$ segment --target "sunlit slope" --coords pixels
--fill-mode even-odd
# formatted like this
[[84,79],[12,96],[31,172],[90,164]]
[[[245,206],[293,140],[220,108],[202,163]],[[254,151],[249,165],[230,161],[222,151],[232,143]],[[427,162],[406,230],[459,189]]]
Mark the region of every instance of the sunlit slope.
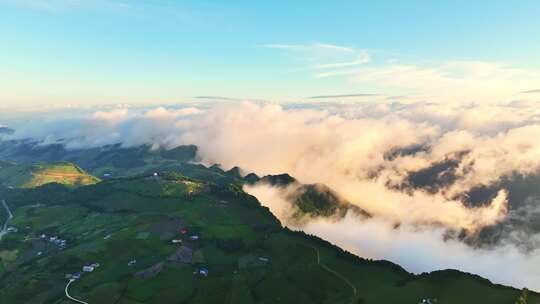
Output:
[[79,186],[99,183],[99,179],[89,174],[74,164],[66,162],[62,162],[51,164],[28,164],[18,165],[7,163],[0,164],[0,182],[3,186],[18,188],[32,188],[51,183],[57,183],[69,186]]

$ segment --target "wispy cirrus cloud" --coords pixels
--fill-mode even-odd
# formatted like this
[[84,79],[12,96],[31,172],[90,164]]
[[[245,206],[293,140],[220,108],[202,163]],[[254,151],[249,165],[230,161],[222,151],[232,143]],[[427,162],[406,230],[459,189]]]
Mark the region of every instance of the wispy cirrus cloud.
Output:
[[367,97],[380,96],[377,94],[365,93],[362,93],[358,94],[348,94],[328,95],[321,95],[309,97],[311,99],[317,99],[336,98],[340,98],[359,97]]
[[342,52],[349,53],[353,53],[356,51],[352,48],[330,44],[320,43],[314,43],[312,44],[265,44],[261,45],[261,47],[287,50],[307,52],[314,53],[337,52],[344,53]]
[[308,72],[310,76],[322,81],[326,78],[338,79],[346,87],[350,90],[375,91],[388,96],[408,96],[418,100],[428,100],[440,102],[499,102],[517,99],[531,99],[540,94],[540,89],[529,89],[537,87],[540,76],[540,70],[518,67],[506,62],[471,60],[448,60],[436,62],[426,62],[397,57],[393,54],[391,58],[382,53],[359,48],[322,43],[310,44],[266,44],[261,47],[273,49],[288,53],[304,65],[299,71]]
[[370,57],[369,56],[367,52],[363,52],[359,54],[355,60],[343,62],[333,63],[320,64],[316,66],[315,67],[319,69],[325,69],[338,68],[349,67],[363,64],[369,62]]
[[300,59],[304,61],[307,69],[312,70],[317,70],[315,77],[319,78],[340,75],[347,71],[343,69],[359,66],[370,62],[370,54],[365,50],[351,47],[322,43],[313,43],[311,44],[269,44],[261,45],[261,47],[284,51],[292,53]]
[[521,93],[528,94],[540,94],[540,89],[535,89],[533,90],[529,90],[521,92]]
[[396,92],[400,94],[415,95],[428,100],[463,102],[477,101],[481,102],[488,101],[499,101],[510,100],[516,96],[516,92],[535,93],[536,90],[524,91],[534,85],[540,77],[540,71],[518,68],[506,63],[481,61],[449,61],[431,65],[411,64],[393,64],[365,67],[348,72],[350,82],[357,85],[373,87],[386,92]]
[[240,101],[243,99],[230,97],[220,96],[209,96],[205,95],[207,96],[199,96],[193,97],[196,99],[209,100],[213,100],[230,101]]

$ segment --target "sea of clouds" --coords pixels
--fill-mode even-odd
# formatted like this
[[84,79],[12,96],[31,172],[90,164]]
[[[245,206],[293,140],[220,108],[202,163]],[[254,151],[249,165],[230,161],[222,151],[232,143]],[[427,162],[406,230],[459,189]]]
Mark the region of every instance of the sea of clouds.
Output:
[[[487,228],[499,225],[512,217],[527,216],[526,208],[534,212],[537,200],[532,196],[519,211],[508,200],[508,188],[497,189],[496,195],[477,205],[468,204],[466,194],[477,187],[489,187],[504,178],[537,174],[540,169],[540,108],[533,102],[521,101],[503,104],[371,103],[335,103],[284,105],[248,102],[174,108],[161,107],[142,110],[119,108],[93,112],[80,118],[36,119],[13,125],[17,132],[9,138],[34,138],[44,144],[62,142],[72,149],[120,143],[125,146],[149,145],[170,148],[183,144],[197,144],[200,159],[206,164],[219,163],[225,170],[238,165],[245,173],[254,172],[259,175],[288,173],[303,183],[322,183],[333,189],[344,199],[368,212],[373,217],[365,218],[350,214],[340,220],[315,218],[299,226],[289,220],[291,205],[284,190],[264,184],[246,187],[246,191],[254,195],[288,226],[317,235],[361,256],[394,261],[413,273],[450,268],[478,274],[500,283],[540,290],[540,253],[537,248],[539,234],[530,231],[518,238],[519,231],[488,245],[467,243],[452,235],[461,234],[472,236]],[[430,191],[420,187],[406,187],[411,173],[421,171],[448,159],[455,161],[452,181]],[[530,244],[525,251],[519,242]]]

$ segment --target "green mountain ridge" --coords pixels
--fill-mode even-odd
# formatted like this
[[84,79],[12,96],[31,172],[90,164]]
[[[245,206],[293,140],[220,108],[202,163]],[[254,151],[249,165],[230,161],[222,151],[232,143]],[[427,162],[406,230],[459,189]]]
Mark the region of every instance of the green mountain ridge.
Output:
[[344,217],[350,211],[354,212],[359,215],[366,217],[370,217],[369,213],[339,196],[339,194],[324,184],[302,184],[293,177],[286,173],[277,175],[267,175],[261,178],[253,174],[249,174],[244,177],[245,182],[252,185],[258,183],[265,183],[275,187],[288,188],[287,200],[293,203],[298,210],[292,217],[301,220],[305,216],[314,217]]
[[68,149],[61,143],[46,145],[42,145],[35,141],[29,140],[14,140],[4,141],[0,140],[0,160],[9,161],[19,164],[30,164],[38,162],[48,163],[65,161],[75,163],[79,166],[97,177],[103,177],[105,174],[113,176],[128,176],[145,172],[145,171],[170,165],[174,165],[180,162],[187,162],[196,160],[196,154],[197,150],[196,146],[190,145],[181,146],[171,149],[167,149],[159,148],[155,149],[148,145],[144,145],[136,147],[124,147],[120,144],[89,148]]
[[[416,303],[424,299],[436,299],[438,303],[514,303],[521,293],[518,289],[495,284],[478,276],[454,270],[444,270],[415,275],[388,261],[374,261],[358,257],[316,237],[284,228],[276,218],[252,196],[242,190],[243,185],[264,182],[280,187],[296,186],[289,199],[297,204],[301,216],[341,216],[352,207],[328,187],[321,185],[303,185],[287,174],[259,178],[255,173],[242,176],[239,167],[224,172],[218,165],[208,167],[190,162],[196,159],[196,146],[182,146],[169,153],[147,147],[124,148],[120,146],[69,151],[59,147],[46,147],[27,151],[27,142],[16,148],[0,142],[0,197],[6,201],[14,216],[8,223],[17,230],[5,235],[0,244],[0,299],[7,299],[9,303],[69,303],[64,294],[68,276],[82,271],[82,266],[97,263],[101,265],[90,273],[85,273],[70,286],[70,294],[91,303]],[[44,158],[55,162],[69,160],[77,164],[69,167],[103,177],[102,181],[76,187],[62,185],[56,181],[35,184],[31,187],[10,189],[1,179],[17,168],[32,167],[32,159],[43,162]],[[540,295],[530,291],[528,303],[540,303]],[[67,245],[62,249],[50,236],[65,240]],[[125,164],[113,161],[124,157]],[[208,276],[201,274],[201,270],[208,270]],[[55,164],[40,164],[46,168]]]
[[[84,273],[71,287],[70,294],[91,303],[417,303],[424,298],[437,299],[437,303],[512,303],[520,294],[520,290],[493,284],[479,277],[456,271],[440,271],[416,276],[389,262],[362,259],[316,237],[282,228],[278,220],[253,197],[245,193],[235,183],[219,184],[194,178],[180,171],[105,180],[97,184],[74,188],[53,183],[30,189],[0,189],[0,196],[7,201],[14,215],[10,225],[19,228],[17,232],[8,234],[0,243],[0,297],[11,303],[65,303],[64,288],[67,282],[66,275],[80,272],[84,265],[99,263],[99,267],[89,273]],[[66,240],[66,248],[61,248],[50,240],[41,238],[42,234]],[[530,293],[530,303],[540,303],[539,295]],[[209,270],[208,276],[198,274],[201,269]],[[181,240],[181,244],[172,244],[175,239]],[[458,287],[462,292],[451,292]]]

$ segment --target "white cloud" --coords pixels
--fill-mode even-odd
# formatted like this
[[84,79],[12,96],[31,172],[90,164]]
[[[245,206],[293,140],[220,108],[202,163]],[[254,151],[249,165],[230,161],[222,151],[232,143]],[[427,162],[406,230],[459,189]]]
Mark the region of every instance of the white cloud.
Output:
[[466,61],[453,61],[430,66],[425,66],[410,64],[394,64],[362,68],[350,73],[350,81],[355,84],[376,87],[383,91],[397,92],[401,94],[413,94],[423,99],[444,102],[465,102],[469,101],[492,102],[499,102],[518,97],[519,93],[537,84],[540,77],[540,71],[516,68],[506,64],[494,62]]
[[415,273],[425,272],[443,269],[455,269],[480,275],[500,284],[510,285],[520,288],[526,287],[540,290],[540,272],[537,267],[540,263],[540,252],[524,253],[510,245],[489,249],[475,249],[454,240],[445,240],[445,230],[431,227],[422,228],[405,225],[394,228],[391,222],[378,219],[361,220],[350,215],[337,223],[320,219],[312,221],[302,228],[306,233],[317,235],[338,245],[358,255],[377,259],[381,257],[396,263]]
[[[405,119],[391,111],[385,116],[377,118],[354,118],[348,119],[322,111],[306,110],[288,111],[277,105],[264,105],[245,104],[215,108],[195,121],[186,121],[179,142],[195,144],[199,146],[202,159],[209,163],[219,163],[228,168],[238,165],[246,170],[264,174],[274,174],[287,172],[307,183],[324,183],[339,192],[348,200],[369,212],[392,220],[439,224],[456,229],[466,229],[473,231],[484,226],[494,224],[503,218],[506,211],[505,194],[501,193],[488,208],[472,209],[464,208],[461,202],[444,193],[429,194],[421,190],[416,190],[409,193],[388,189],[388,184],[399,184],[406,177],[408,172],[424,168],[452,153],[477,146],[446,144],[453,133],[442,133],[438,126],[423,122]],[[462,172],[463,185],[459,184],[462,188],[488,174],[491,181],[521,166],[527,166],[524,158],[523,163],[513,162],[506,171],[486,171],[483,166]],[[426,153],[413,157],[399,157],[389,162],[384,156],[395,148],[427,143],[436,143],[432,153]],[[479,140],[478,150],[486,144]],[[470,143],[477,139],[473,136],[468,136]],[[492,161],[500,161],[501,154]],[[378,174],[376,179],[372,177],[374,173]],[[496,148],[494,143],[488,147]]]
[[178,136],[176,132],[182,131],[176,126],[181,120],[201,114],[204,110],[193,107],[186,107],[178,109],[167,109],[163,107],[159,107],[149,110],[135,110],[131,111],[125,108],[97,111],[88,117],[80,119],[48,119],[43,121],[35,120],[30,123],[26,122],[22,125],[16,126],[16,132],[11,138],[33,138],[51,143],[65,141],[67,148],[79,148],[100,146],[104,145],[121,143],[125,146],[135,146],[145,144],[157,146],[172,147],[178,145]]
[[540,252],[536,250],[528,253],[521,252],[511,244],[505,244],[498,247],[486,249],[473,248],[453,239],[448,239],[445,235],[447,231],[444,227],[437,227],[430,225],[422,225],[407,223],[396,226],[394,221],[378,217],[367,218],[356,215],[350,212],[343,218],[339,219],[312,218],[308,220],[299,220],[291,218],[296,209],[287,199],[290,190],[273,187],[265,184],[258,184],[254,186],[246,186],[244,190],[255,196],[279,218],[283,224],[294,230],[301,230],[310,234],[316,235],[362,257],[376,259],[384,258],[400,265],[409,271],[416,273],[427,272],[443,269],[456,269],[480,275],[496,282],[521,288],[526,287],[540,290],[540,272],[536,267],[540,261]]

